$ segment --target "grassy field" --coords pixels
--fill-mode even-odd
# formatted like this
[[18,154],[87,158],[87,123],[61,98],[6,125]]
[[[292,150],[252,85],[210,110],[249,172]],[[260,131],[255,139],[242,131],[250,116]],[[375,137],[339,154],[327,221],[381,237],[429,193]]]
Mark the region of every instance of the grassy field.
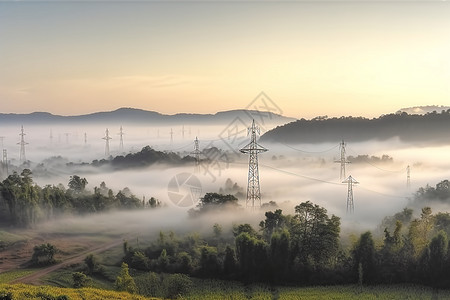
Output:
[[22,241],[28,239],[24,236],[18,235],[1,230],[0,231],[0,243],[8,244],[13,243],[18,241]]
[[20,284],[12,285],[0,284],[0,299],[9,299],[20,300],[25,299],[29,300],[36,299],[72,300],[85,300],[83,299],[96,300],[104,299],[113,300],[139,300],[156,299],[154,298],[148,298],[131,294],[124,292],[119,292],[90,288],[73,289],[69,288],[62,288],[47,286],[35,286]]
[[194,280],[195,287],[191,294],[185,298],[193,300],[208,299],[231,299],[235,300],[246,299],[253,299],[270,300],[274,299],[285,300],[308,299],[336,299],[334,300],[360,299],[450,299],[450,290],[441,290],[435,291],[431,288],[421,286],[407,285],[387,285],[363,287],[361,288],[354,285],[341,286],[297,287],[272,287],[257,285],[245,286],[238,282],[230,282],[214,280]]
[[36,270],[26,269],[23,269],[19,270],[14,270],[2,273],[0,273],[0,284],[7,283],[11,282],[11,281],[28,275],[34,272]]

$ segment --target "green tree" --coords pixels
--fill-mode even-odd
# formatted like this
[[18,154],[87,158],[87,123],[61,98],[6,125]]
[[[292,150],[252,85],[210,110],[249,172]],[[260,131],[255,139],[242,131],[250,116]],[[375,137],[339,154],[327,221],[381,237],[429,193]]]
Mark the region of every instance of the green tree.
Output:
[[440,231],[437,236],[434,237],[430,243],[429,247],[430,257],[429,255],[430,262],[429,260],[430,275],[433,283],[439,282],[445,274],[446,266],[446,261],[448,240],[447,235],[444,231]]
[[126,291],[132,294],[136,293],[137,291],[137,287],[134,281],[134,280],[129,273],[129,271],[128,264],[122,262],[121,269],[119,276],[117,276],[115,283],[116,290],[121,291]]
[[54,255],[58,252],[58,249],[53,245],[49,243],[45,243],[47,244],[42,244],[33,248],[33,253],[32,257],[31,262],[36,265],[44,265],[51,264],[55,263]]
[[223,263],[223,272],[225,276],[229,278],[233,276],[235,273],[237,269],[237,264],[235,252],[233,248],[228,245],[227,244],[225,251],[225,255]]
[[200,272],[203,276],[208,277],[217,277],[221,272],[221,265],[218,258],[217,248],[208,246],[202,246],[200,250]]
[[[375,280],[376,276],[376,267],[375,262],[376,252],[372,235],[369,231],[362,234],[356,244],[352,252],[353,258],[354,274],[359,277],[363,278],[365,283],[371,283]],[[359,267],[360,263],[362,268],[363,272],[362,276],[358,275],[360,271]]]
[[290,255],[289,248],[290,250],[290,234],[286,229],[279,233],[276,232],[272,234],[270,245],[270,257],[272,279],[273,282],[283,282],[287,276],[289,267]]
[[72,272],[73,287],[76,288],[86,287],[90,286],[91,282],[90,278],[87,277],[84,273],[78,272],[74,272],[73,274]]
[[243,277],[243,280],[248,282],[261,280],[269,278],[267,262],[268,264],[267,255],[267,244],[262,240],[252,236],[248,232],[243,232],[237,236],[235,240],[236,246],[236,252],[242,277]]
[[172,274],[168,275],[164,282],[166,287],[166,294],[165,296],[170,299],[173,299],[182,298],[190,293],[191,289],[192,291],[193,284],[191,280],[187,275],[183,274]]
[[265,217],[266,217],[265,221],[261,221],[260,223],[260,227],[263,232],[263,235],[266,241],[270,240],[272,233],[282,229],[284,227],[285,227],[287,221],[286,216],[283,215],[281,209],[278,209],[273,212],[269,211],[265,213]]
[[333,215],[328,217],[326,209],[307,201],[295,207],[296,215],[290,226],[290,232],[292,237],[294,252],[293,258],[298,258],[302,264],[312,264],[316,267],[326,267],[333,263],[338,253],[339,246],[340,218]]
[[84,192],[85,188],[88,183],[89,182],[85,179],[87,178],[82,178],[77,175],[70,176],[70,177],[68,185],[71,190],[76,193],[80,193]]
[[419,258],[424,250],[428,246],[430,233],[432,232],[433,227],[434,223],[434,219],[432,215],[431,207],[424,207],[422,210],[421,217],[420,219],[416,219],[411,222],[409,227],[408,238],[414,250],[414,256],[416,259]]
[[100,271],[101,269],[101,267],[98,261],[98,258],[92,254],[88,254],[84,260],[84,261],[87,267],[87,270],[88,274],[93,274]]

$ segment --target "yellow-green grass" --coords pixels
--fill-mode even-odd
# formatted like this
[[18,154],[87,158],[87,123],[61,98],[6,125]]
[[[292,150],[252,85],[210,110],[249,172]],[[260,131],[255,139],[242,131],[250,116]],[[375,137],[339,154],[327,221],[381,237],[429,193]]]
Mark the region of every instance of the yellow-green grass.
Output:
[[284,287],[280,286],[272,287],[261,285],[250,285],[246,286],[238,282],[215,280],[204,280],[194,279],[194,289],[185,299],[195,300],[206,299],[220,300],[225,299],[235,300],[254,299],[269,300],[273,299],[286,300],[309,299],[334,299],[332,300],[372,299],[450,299],[450,290],[435,290],[429,287],[404,284],[390,285],[365,286],[361,287],[354,285],[324,286],[306,287]]
[[14,300],[21,300],[25,299],[29,300],[56,299],[82,300],[86,299],[93,300],[99,300],[103,299],[114,300],[139,300],[158,299],[156,298],[149,298],[137,295],[132,295],[128,293],[92,288],[83,288],[77,289],[46,286],[36,286],[21,284],[10,285],[4,284],[0,284],[0,297],[9,295]]
[[19,270],[13,270],[1,273],[0,274],[0,284],[7,283],[8,283],[18,278],[20,278],[28,275],[36,271],[36,270],[25,269],[21,269]]

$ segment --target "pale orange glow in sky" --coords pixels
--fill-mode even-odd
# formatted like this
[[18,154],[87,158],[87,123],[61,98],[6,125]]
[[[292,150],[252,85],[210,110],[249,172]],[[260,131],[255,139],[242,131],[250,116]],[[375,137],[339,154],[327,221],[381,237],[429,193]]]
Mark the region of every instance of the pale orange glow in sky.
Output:
[[47,111],[55,114],[72,115],[132,107],[172,114],[181,112],[196,113],[214,113],[218,111],[244,108],[262,91],[272,98],[287,116],[309,118],[321,115],[337,116],[346,115],[374,117],[406,107],[424,105],[450,105],[450,3],[438,1],[419,2],[257,2],[5,2],[0,3],[0,113],[27,113],[35,111]]

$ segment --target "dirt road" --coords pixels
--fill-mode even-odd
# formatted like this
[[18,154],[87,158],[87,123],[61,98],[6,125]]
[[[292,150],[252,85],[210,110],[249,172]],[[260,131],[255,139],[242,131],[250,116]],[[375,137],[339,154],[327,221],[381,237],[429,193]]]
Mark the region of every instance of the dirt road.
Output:
[[24,283],[38,285],[42,284],[41,279],[46,275],[50,273],[70,265],[80,263],[83,261],[88,254],[93,254],[100,253],[123,244],[124,238],[121,238],[116,240],[96,246],[90,248],[86,250],[81,252],[65,258],[62,262],[39,270],[31,274],[14,280],[10,282],[11,284],[16,283]]

